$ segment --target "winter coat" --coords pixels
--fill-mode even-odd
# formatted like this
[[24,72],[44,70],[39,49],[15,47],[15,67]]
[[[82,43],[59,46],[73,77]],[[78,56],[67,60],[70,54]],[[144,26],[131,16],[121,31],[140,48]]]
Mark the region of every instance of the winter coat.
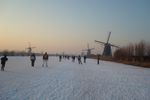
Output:
[[35,55],[34,54],[30,56],[30,60],[35,61],[36,59]]
[[4,57],[1,58],[1,63],[2,65],[5,64],[8,59],[5,55]]
[[48,54],[44,54],[43,56],[43,60],[48,60]]

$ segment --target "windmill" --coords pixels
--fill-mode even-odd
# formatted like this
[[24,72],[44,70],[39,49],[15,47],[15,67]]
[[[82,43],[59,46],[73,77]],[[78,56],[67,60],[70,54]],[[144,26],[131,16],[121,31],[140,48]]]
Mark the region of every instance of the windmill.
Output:
[[31,45],[29,41],[28,46],[27,48],[26,48],[29,56],[32,52],[32,49],[37,47],[31,47]]
[[114,45],[110,43],[109,42],[110,37],[111,33],[110,31],[106,42],[107,43],[95,40],[95,42],[105,45],[104,46],[103,54],[101,55],[106,56],[112,56],[112,52],[111,47],[114,47],[119,48],[119,46]]
[[81,51],[87,51],[87,56],[89,57],[91,55],[91,51],[95,48],[89,48],[89,44],[87,44],[87,49]]

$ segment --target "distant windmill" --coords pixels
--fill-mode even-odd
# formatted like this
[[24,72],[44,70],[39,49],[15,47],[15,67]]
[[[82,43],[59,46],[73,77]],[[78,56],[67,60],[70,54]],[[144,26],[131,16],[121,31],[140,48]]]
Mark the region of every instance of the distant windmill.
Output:
[[37,47],[31,47],[30,41],[28,44],[28,47],[26,48],[29,55],[32,53],[32,49]]
[[95,48],[89,48],[89,44],[87,45],[87,49],[81,51],[87,51],[87,56],[90,56],[91,55],[91,51]]
[[107,43],[95,40],[95,42],[99,43],[104,45],[104,50],[102,55],[105,56],[112,56],[112,52],[111,47],[114,47],[119,48],[119,46],[114,45],[110,43],[109,42],[110,37],[111,33],[110,31],[106,42]]

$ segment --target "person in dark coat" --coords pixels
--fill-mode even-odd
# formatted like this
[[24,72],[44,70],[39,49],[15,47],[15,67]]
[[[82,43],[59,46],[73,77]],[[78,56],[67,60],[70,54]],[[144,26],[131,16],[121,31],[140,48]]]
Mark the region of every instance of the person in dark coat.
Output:
[[31,54],[30,58],[31,62],[31,66],[34,67],[34,65],[36,58],[35,54],[33,54],[35,53]]
[[81,64],[82,64],[81,57],[79,54],[78,59],[78,63]]
[[1,65],[1,71],[4,71],[5,66],[6,62],[8,59],[6,55],[4,55],[1,59],[1,63],[2,67]]
[[75,56],[72,56],[72,62],[75,62]]
[[99,64],[100,57],[99,53],[97,56],[97,64]]
[[87,58],[85,54],[84,56],[84,63],[86,63],[86,58]]
[[62,57],[63,56],[59,55],[59,62],[61,62]]
[[45,64],[47,68],[48,66],[48,57],[49,57],[46,51],[45,54],[43,56],[43,62],[42,66],[43,68]]

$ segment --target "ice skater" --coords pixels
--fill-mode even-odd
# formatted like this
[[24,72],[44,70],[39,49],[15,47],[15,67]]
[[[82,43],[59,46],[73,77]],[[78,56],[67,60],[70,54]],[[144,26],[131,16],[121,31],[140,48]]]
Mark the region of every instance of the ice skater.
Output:
[[100,56],[100,54],[98,54],[97,57],[97,64],[99,64]]
[[85,54],[84,56],[84,63],[86,63],[86,58],[87,58]]
[[4,71],[5,66],[6,62],[8,59],[6,55],[4,53],[4,55],[1,59],[1,71]]
[[75,62],[75,56],[72,56],[72,62]]
[[81,64],[82,64],[81,57],[79,54],[78,59],[78,63]]
[[44,64],[47,68],[48,66],[48,55],[46,51],[45,54],[43,56],[43,62],[42,67],[44,67]]
[[34,65],[36,58],[35,54],[33,54],[35,53],[31,54],[30,58],[31,62],[31,66],[34,67]]
[[59,62],[61,62],[62,58],[61,54],[60,56],[59,54]]

